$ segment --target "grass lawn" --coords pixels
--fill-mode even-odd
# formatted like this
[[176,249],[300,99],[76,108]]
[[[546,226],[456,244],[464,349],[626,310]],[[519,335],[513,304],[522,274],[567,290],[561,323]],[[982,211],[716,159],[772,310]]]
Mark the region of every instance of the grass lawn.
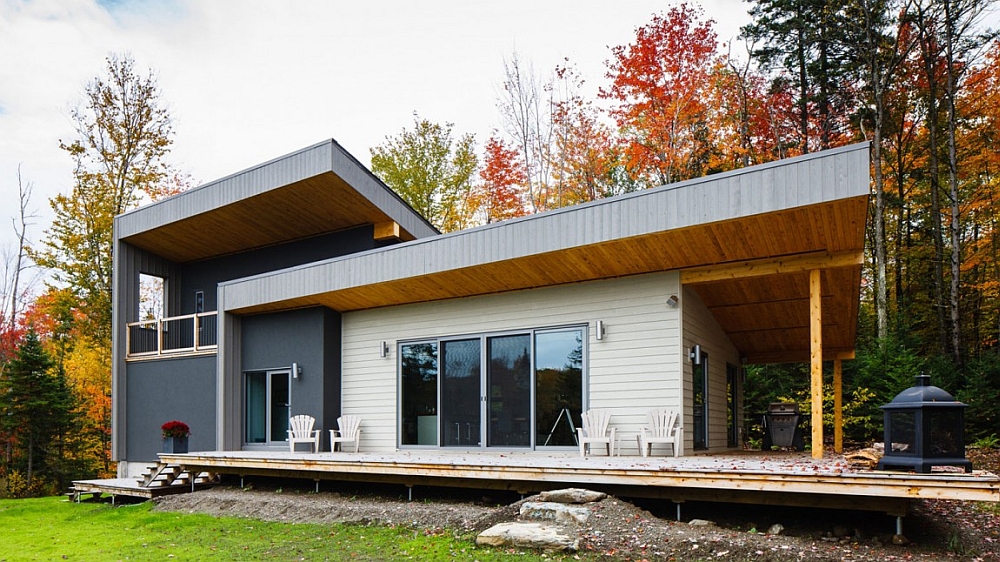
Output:
[[0,500],[0,561],[41,560],[237,560],[480,560],[552,560],[573,559],[572,555],[543,555],[536,553],[514,553],[476,547],[472,537],[454,537],[451,532],[431,535],[401,527],[346,525],[289,524],[195,514],[153,512],[151,502],[116,507],[95,503],[72,503],[60,497],[19,500]]

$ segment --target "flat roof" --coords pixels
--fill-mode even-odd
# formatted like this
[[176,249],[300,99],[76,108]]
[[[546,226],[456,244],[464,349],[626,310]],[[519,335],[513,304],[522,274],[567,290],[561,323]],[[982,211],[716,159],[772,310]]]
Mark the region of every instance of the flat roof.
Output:
[[227,282],[220,286],[220,310],[244,314],[317,306],[347,311],[488,294],[679,269],[683,284],[693,287],[748,362],[801,361],[809,357],[808,270],[821,268],[823,285],[823,334],[825,354],[833,356],[854,351],[870,181],[868,143],[860,143],[521,218]]

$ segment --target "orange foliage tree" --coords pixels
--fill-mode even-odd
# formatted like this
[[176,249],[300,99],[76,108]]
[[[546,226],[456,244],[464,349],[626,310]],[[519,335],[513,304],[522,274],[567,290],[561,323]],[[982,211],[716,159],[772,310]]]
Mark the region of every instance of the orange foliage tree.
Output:
[[670,9],[666,15],[655,15],[650,23],[637,29],[635,41],[630,45],[613,47],[611,60],[607,62],[610,87],[601,90],[600,96],[613,102],[611,114],[615,119],[625,140],[625,152],[630,166],[654,184],[663,184],[703,175],[707,170],[707,163],[713,147],[711,115],[708,94],[713,70],[717,60],[717,41],[712,20],[700,21],[702,9],[684,4]]
[[523,165],[520,161],[519,151],[509,147],[495,133],[486,141],[483,167],[479,172],[480,182],[470,190],[468,205],[483,223],[487,224],[526,215],[522,193],[527,180]]

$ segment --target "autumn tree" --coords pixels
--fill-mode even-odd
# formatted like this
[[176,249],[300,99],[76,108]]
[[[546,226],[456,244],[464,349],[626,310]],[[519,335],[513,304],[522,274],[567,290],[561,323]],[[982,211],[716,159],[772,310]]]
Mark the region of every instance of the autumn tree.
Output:
[[634,189],[634,183],[630,181],[621,181],[625,174],[620,173],[625,164],[623,152],[615,134],[605,123],[603,112],[581,93],[585,80],[574,66],[565,64],[557,66],[552,89],[557,92],[552,105],[553,145],[551,150],[553,185],[553,206],[558,207],[577,204],[623,193]]
[[480,181],[470,191],[470,206],[483,223],[487,224],[521,216],[526,214],[521,194],[526,181],[524,169],[519,159],[520,155],[518,151],[505,145],[504,141],[494,133],[487,141],[484,150],[483,165],[479,172]]
[[611,111],[626,142],[625,153],[631,167],[655,184],[663,184],[703,175],[713,143],[706,94],[717,55],[717,42],[712,20],[700,21],[702,9],[683,4],[670,9],[666,15],[654,15],[651,22],[637,29],[635,41],[627,46],[617,46],[612,49],[612,58],[607,62],[610,85],[599,94],[614,104]]
[[395,137],[387,137],[383,143],[371,149],[371,170],[394,190],[419,213],[445,233],[468,227],[471,216],[466,204],[477,166],[474,136],[468,133],[457,139],[452,138],[453,123],[435,124],[414,114],[414,129],[405,129]]
[[50,201],[55,217],[42,246],[30,252],[36,263],[51,270],[54,278],[72,288],[80,297],[89,332],[103,349],[110,349],[111,329],[113,220],[115,216],[137,206],[144,197],[155,199],[173,190],[168,181],[172,172],[166,161],[173,135],[171,120],[152,71],[144,77],[138,73],[132,58],[112,55],[107,58],[106,74],[91,81],[85,88],[84,103],[70,112],[78,138],[59,144],[74,161],[74,183],[70,193],[57,195]]

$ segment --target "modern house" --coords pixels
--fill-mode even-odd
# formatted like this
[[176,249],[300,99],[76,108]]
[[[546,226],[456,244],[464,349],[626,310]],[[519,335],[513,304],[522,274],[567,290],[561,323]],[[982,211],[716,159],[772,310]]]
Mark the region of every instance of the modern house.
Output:
[[[286,433],[289,415],[312,414],[323,429],[332,429],[341,413],[363,417],[361,450],[388,454],[407,451],[532,451],[536,454],[573,450],[582,410],[610,409],[624,454],[638,454],[635,437],[651,408],[671,408],[682,413],[686,455],[739,448],[744,364],[811,360],[813,367],[853,356],[869,191],[869,149],[866,142],[448,234],[441,234],[332,139],[117,217],[115,223],[113,402],[113,456],[123,477],[136,474],[158,458],[161,423],[178,418],[192,426],[191,450],[221,451],[287,450]],[[143,277],[161,281],[164,318],[148,320],[140,316]]]

